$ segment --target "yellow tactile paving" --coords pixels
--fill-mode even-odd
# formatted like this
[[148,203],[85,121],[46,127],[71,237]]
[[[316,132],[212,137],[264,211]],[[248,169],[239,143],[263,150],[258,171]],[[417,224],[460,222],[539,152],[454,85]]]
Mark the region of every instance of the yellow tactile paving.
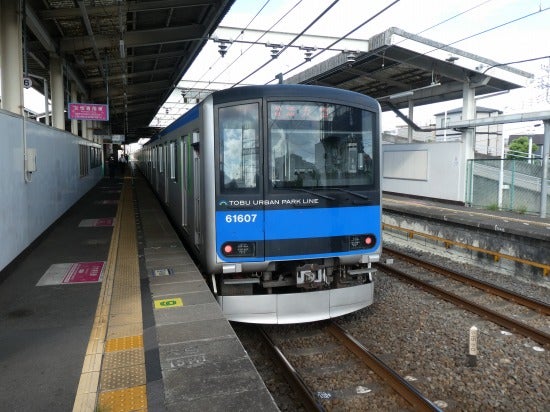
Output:
[[130,178],[125,180],[118,206],[104,278],[82,372],[73,411],[147,411],[145,362],[143,343],[143,333],[139,267],[137,252],[137,243],[132,191]]
[[109,369],[103,369],[100,378],[100,388],[101,392],[109,391],[109,390],[129,388],[142,385],[146,385],[145,368],[145,364],[139,365],[127,365],[121,368]]
[[138,322],[142,323],[142,317],[141,313],[111,313],[109,324],[110,327],[120,325],[124,325]]
[[123,411],[147,411],[147,402],[145,385],[118,390],[102,392],[99,397],[98,410],[104,410],[112,412]]
[[105,349],[105,353],[111,352],[132,349],[139,348],[143,348],[143,338],[142,334],[137,336],[130,336],[119,338],[110,339],[106,342]]
[[119,351],[115,352],[105,353],[103,360],[103,369],[111,369],[122,368],[127,366],[145,364],[144,351],[140,348],[136,348],[138,349]]
[[143,328],[142,323],[133,323],[129,323],[124,325],[110,325],[107,335],[107,340],[110,340],[114,338],[124,337],[128,336],[143,335]]

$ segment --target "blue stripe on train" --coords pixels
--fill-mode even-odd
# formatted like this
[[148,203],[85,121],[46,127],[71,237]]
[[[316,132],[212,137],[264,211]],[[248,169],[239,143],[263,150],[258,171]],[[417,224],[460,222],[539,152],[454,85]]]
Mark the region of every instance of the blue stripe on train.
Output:
[[[228,241],[261,241],[265,240],[274,241],[281,239],[297,239],[320,238],[371,233],[380,239],[380,206],[362,206],[360,207],[325,208],[300,208],[280,210],[268,210],[264,211],[254,210],[222,211],[216,212],[216,249],[219,253],[222,244]],[[328,257],[332,254],[323,253],[312,255],[280,256],[266,257],[266,259],[277,259],[288,260],[298,258]],[[244,261],[263,261],[265,258],[225,258],[220,255],[222,259],[235,262]],[[357,251],[338,253],[339,254],[357,254]]]

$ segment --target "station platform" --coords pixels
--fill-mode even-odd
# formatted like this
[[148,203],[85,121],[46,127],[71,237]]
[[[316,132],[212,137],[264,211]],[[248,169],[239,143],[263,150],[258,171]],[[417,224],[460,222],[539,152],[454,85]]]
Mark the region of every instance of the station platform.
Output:
[[384,193],[382,224],[385,242],[412,242],[429,247],[433,245],[444,246],[448,252],[474,261],[479,264],[514,275],[518,275],[532,281],[548,284],[550,272],[550,218],[543,218],[532,215],[503,211],[477,209],[457,204]]
[[152,411],[279,410],[196,267],[171,226],[159,203],[143,179],[138,175],[104,179],[72,207],[25,252],[1,272],[0,295],[0,394],[2,410],[19,411]]
[[520,235],[550,241],[550,217],[542,218],[533,215],[514,213],[514,212],[477,209],[453,203],[447,203],[435,200],[415,198],[393,194],[383,193],[383,210],[396,211],[459,224],[490,230]]

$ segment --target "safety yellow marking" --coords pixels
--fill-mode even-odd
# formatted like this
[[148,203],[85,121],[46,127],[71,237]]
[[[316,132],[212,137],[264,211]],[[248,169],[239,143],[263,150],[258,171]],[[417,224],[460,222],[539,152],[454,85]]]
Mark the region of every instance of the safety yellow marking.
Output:
[[78,412],[103,410],[107,411],[147,411],[146,387],[146,374],[144,362],[143,333],[140,289],[139,264],[137,253],[137,240],[131,183],[129,178],[124,185],[119,203],[103,282],[95,317],[73,410]]
[[115,390],[133,387],[146,384],[145,367],[144,363],[139,365],[132,365],[119,368],[109,369],[103,369],[101,373],[100,384],[101,392],[105,392],[111,390]]
[[109,329],[107,335],[107,340],[124,337],[142,335],[143,333],[143,328],[142,323],[132,323],[125,325],[109,325]]
[[119,411],[145,411],[147,407],[146,389],[145,385],[134,387],[111,391],[103,392],[99,395],[98,410],[114,412]]
[[111,339],[106,342],[105,348],[105,352],[113,352],[118,351],[138,348],[143,347],[143,335],[133,336],[119,338]]
[[103,369],[112,369],[128,367],[134,365],[144,365],[145,363],[144,351],[140,348],[132,349],[133,350],[118,351],[107,353],[105,353],[103,360]]
[[155,299],[154,304],[155,309],[159,309],[175,307],[181,307],[183,306],[183,302],[181,298],[171,298],[169,299],[156,300]]

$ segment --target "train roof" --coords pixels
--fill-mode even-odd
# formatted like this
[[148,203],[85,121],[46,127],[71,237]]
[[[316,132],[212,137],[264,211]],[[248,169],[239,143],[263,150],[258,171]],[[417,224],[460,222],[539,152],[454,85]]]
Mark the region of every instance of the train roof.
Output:
[[313,85],[293,84],[278,84],[276,85],[257,85],[237,87],[213,92],[212,96],[214,104],[221,104],[239,100],[247,100],[257,98],[287,98],[324,100],[322,99],[338,100],[353,105],[364,106],[375,109],[379,109],[379,103],[374,99],[366,95],[347,90],[330,87]]
[[[213,92],[210,97],[212,98],[215,105],[233,102],[241,100],[249,100],[261,98],[270,99],[285,98],[311,100],[322,100],[339,101],[346,105],[350,105],[369,108],[375,110],[381,110],[377,100],[363,94],[343,89],[314,85],[290,84],[278,84],[276,85],[258,85],[244,86],[226,89]],[[186,123],[199,117],[199,107],[202,103],[202,101],[151,138],[149,144],[164,136]]]

